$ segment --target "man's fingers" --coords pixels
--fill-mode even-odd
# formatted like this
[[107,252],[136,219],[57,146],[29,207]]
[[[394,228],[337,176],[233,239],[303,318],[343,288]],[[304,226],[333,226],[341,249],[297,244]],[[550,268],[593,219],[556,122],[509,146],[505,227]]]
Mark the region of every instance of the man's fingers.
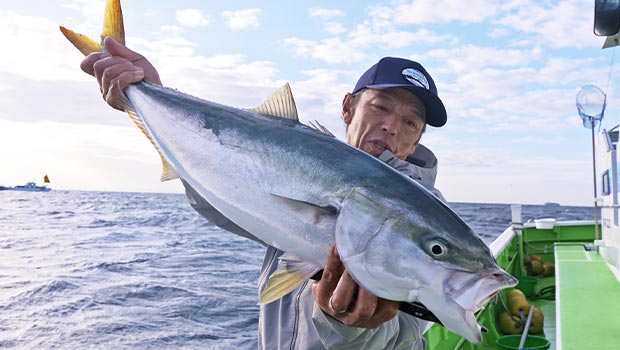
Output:
[[400,302],[383,299],[378,299],[375,317],[379,318],[385,321],[389,320],[396,316],[399,310]]
[[330,251],[326,262],[321,280],[312,284],[312,292],[317,303],[323,311],[346,325],[367,328],[375,328],[394,317],[398,313],[399,302],[391,301],[378,298],[366,289],[359,287],[345,268],[340,259],[335,246]]
[[108,67],[103,73],[101,80],[101,87],[103,92],[109,91],[115,84],[120,84],[121,89],[125,88],[130,84],[141,81],[144,77],[144,72],[140,67],[128,66],[128,63],[119,63],[119,64]]
[[82,62],[81,61],[80,67],[84,72],[90,75],[95,76],[94,64],[98,61],[106,57],[110,56],[109,54],[101,52],[97,52],[89,54]]
[[141,55],[127,48],[110,37],[106,37],[103,42],[104,47],[106,52],[91,53],[80,64],[81,69],[88,74],[95,76],[100,87],[103,99],[114,108],[122,110],[123,104],[121,96],[122,92],[129,84],[136,83],[143,80],[155,84],[162,85],[161,81],[157,72],[147,59]]
[[[121,71],[123,66],[118,66],[116,65],[121,65],[125,64],[128,68],[132,69],[131,64],[127,59],[119,57],[113,56],[108,55],[96,61],[93,66],[94,72],[99,84],[102,88],[102,91],[107,91],[110,80],[115,76],[111,69],[113,69],[117,74]],[[104,79],[107,80],[104,85]],[[116,68],[113,68],[113,66],[117,66]]]
[[377,309],[378,298],[364,288],[360,286],[358,293],[356,302],[354,308],[350,311],[351,316],[356,318],[356,324],[363,324],[374,316]]
[[127,59],[133,62],[144,58],[143,56],[129,49],[125,46],[117,42],[111,37],[106,37],[103,42],[106,49],[111,55],[115,56],[119,56]]
[[108,93],[109,94],[104,95],[104,99],[108,104],[109,105],[116,109],[123,111],[123,107],[120,96],[120,90],[116,87],[112,87]]
[[122,72],[119,76],[111,80],[108,89],[103,91],[104,98],[108,104],[115,108],[120,110],[124,110],[123,105],[123,99],[121,96],[123,90],[130,84],[134,82],[142,80],[144,73],[140,70],[135,71],[126,71]]
[[331,306],[337,311],[344,311],[348,310],[353,300],[357,285],[347,271],[345,271],[339,281],[331,297]]
[[[124,58],[115,56],[109,56],[101,59],[94,64],[95,75],[103,93],[109,90],[110,87],[113,82],[121,77],[128,80],[126,81],[120,81],[123,88],[130,84],[142,80],[144,76],[144,72],[142,68],[134,66],[131,62]],[[131,74],[125,74],[129,72]]]
[[335,246],[333,246],[330,251],[325,265],[321,279],[318,283],[318,292],[322,295],[331,296],[332,292],[336,287],[341,276],[344,271],[344,267],[343,267],[337,252]]
[[373,295],[368,292],[364,292],[360,288],[360,294],[354,309],[350,313],[349,319],[347,320],[349,325],[364,328],[375,328],[385,322],[390,320],[395,317],[398,312],[399,306],[399,302],[392,301],[374,297]]
[[[313,294],[316,301],[323,311],[337,318],[337,313],[333,309],[338,307],[333,304],[333,294],[344,271],[344,267],[341,262],[336,249],[333,245],[328,255],[321,279],[313,284],[312,289]],[[346,310],[346,306],[341,310]]]

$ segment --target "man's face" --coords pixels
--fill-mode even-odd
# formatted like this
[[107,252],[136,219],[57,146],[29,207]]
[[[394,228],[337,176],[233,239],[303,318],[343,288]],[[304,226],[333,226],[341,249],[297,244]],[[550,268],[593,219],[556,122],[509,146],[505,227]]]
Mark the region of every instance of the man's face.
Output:
[[377,157],[387,149],[403,160],[412,153],[419,141],[425,124],[425,107],[419,98],[409,91],[401,88],[392,88],[383,90],[365,89],[354,96],[350,94],[346,95],[343,101],[343,119],[347,127],[347,143]]

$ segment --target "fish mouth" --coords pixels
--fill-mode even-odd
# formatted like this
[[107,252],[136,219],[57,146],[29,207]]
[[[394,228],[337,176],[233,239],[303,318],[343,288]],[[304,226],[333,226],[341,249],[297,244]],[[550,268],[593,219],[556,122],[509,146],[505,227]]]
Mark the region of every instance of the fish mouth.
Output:
[[482,339],[481,328],[476,319],[475,313],[483,308],[485,304],[503,289],[516,285],[517,280],[503,271],[499,270],[482,275],[461,271],[454,271],[445,281],[443,293],[439,295],[429,289],[421,290],[419,297],[420,301],[433,312],[446,328],[474,343],[480,343]]
[[514,286],[519,282],[515,278],[500,270],[497,270],[486,274],[478,278],[473,278],[471,273],[456,271],[452,273],[445,286],[445,292],[450,295],[453,295],[455,302],[465,309],[474,312],[479,310],[493,297],[502,289]]

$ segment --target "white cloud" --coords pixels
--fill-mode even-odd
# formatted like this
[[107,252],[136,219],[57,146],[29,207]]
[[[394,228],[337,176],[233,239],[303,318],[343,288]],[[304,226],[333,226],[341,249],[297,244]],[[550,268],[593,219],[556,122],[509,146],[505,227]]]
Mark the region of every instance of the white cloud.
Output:
[[452,41],[453,37],[437,35],[425,29],[421,29],[417,32],[399,31],[394,31],[376,32],[368,25],[364,24],[360,24],[344,38],[336,36],[319,40],[309,40],[297,38],[288,38],[283,41],[284,45],[291,48],[296,55],[304,57],[308,57],[321,60],[332,64],[339,63],[348,63],[359,62],[367,58],[368,54],[365,53],[365,49],[378,47],[384,49],[393,49],[409,47],[413,45],[418,45]]
[[258,28],[260,24],[258,17],[262,14],[262,10],[255,8],[246,9],[234,11],[226,11],[222,12],[222,16],[225,18],[227,25],[230,29],[234,31],[238,31]]
[[510,31],[505,28],[494,28],[487,34],[492,38],[499,38],[510,35]]
[[329,34],[334,35],[342,34],[342,33],[346,32],[346,28],[340,23],[334,22],[328,22],[324,24],[323,29],[323,30]]
[[[278,71],[271,62],[263,61],[252,61],[241,55],[221,55],[207,57],[197,55],[161,57],[157,59],[157,66],[167,85],[182,88],[182,91],[206,99],[238,107],[254,107],[284,82],[276,80]],[[243,91],[242,95],[238,91]]]
[[105,6],[105,1],[101,0],[62,0],[61,6],[65,8],[71,9],[75,10],[79,12],[85,17],[86,21],[93,25],[97,24],[99,27],[99,31],[101,28],[101,23]]
[[83,58],[82,54],[69,43],[61,33],[58,27],[58,23],[45,18],[21,15],[11,11],[0,11],[0,41],[6,49],[0,56],[0,71],[40,80],[87,80],[86,75],[79,70],[79,63]]
[[469,44],[460,46],[456,48],[437,49],[429,51],[425,56],[432,60],[440,62],[448,68],[452,74],[457,74],[465,72],[474,72],[489,67],[516,67],[525,66],[542,58],[543,53],[541,49],[537,47],[532,48],[528,50],[518,50],[502,49],[495,47],[487,47],[477,46]]
[[552,47],[561,48],[571,47],[578,48],[599,46],[601,41],[592,34],[593,22],[593,7],[591,3],[578,0],[567,0],[556,2],[527,2],[519,6],[510,6],[509,11],[498,19],[497,23],[511,28],[519,32],[527,34],[535,34],[534,39],[538,42]]
[[194,28],[197,27],[203,27],[208,25],[209,21],[208,17],[204,15],[202,11],[197,9],[184,9],[176,11],[176,19],[181,25]]
[[324,39],[320,41],[306,40],[295,38],[291,38],[283,40],[284,46],[292,47],[295,54],[299,56],[312,58],[322,60],[329,63],[347,63],[358,62],[366,58],[366,54],[356,46],[351,44],[350,42],[344,42],[338,38],[334,38]]
[[478,23],[497,14],[499,7],[497,1],[486,0],[454,1],[450,0],[413,0],[395,7],[377,6],[372,8],[371,16],[378,17],[389,18],[399,24],[446,23],[444,22],[456,21],[466,23]]
[[605,65],[606,62],[593,58],[584,58],[584,59],[560,57],[551,57],[545,60],[544,65],[539,70],[535,80],[541,83],[551,85],[556,85],[560,84],[573,87],[576,85],[584,84],[584,82],[592,83],[593,82],[601,86],[606,84],[609,71],[609,67]]
[[530,130],[545,131],[570,128],[579,121],[571,119],[575,110],[574,103],[575,93],[573,88],[593,79],[604,85],[608,67],[601,66],[599,59],[587,58],[583,59],[573,58],[551,57],[548,52],[537,46],[522,50],[466,45],[461,47],[433,50],[425,55],[423,61],[436,63],[439,68],[431,70],[438,84],[440,94],[449,111],[450,119],[457,122],[464,128],[484,130]]
[[312,17],[318,17],[322,19],[330,19],[336,17],[340,17],[344,16],[344,13],[340,10],[333,9],[317,8],[313,8],[309,10]]
[[347,83],[343,83],[342,80],[349,81],[349,72],[337,70],[321,69],[303,71],[305,79],[293,82],[292,87],[299,113],[299,117],[302,122],[306,122],[317,120],[326,127],[340,139],[344,139],[345,130],[341,115],[341,106],[342,100],[346,92],[351,90],[353,86]]

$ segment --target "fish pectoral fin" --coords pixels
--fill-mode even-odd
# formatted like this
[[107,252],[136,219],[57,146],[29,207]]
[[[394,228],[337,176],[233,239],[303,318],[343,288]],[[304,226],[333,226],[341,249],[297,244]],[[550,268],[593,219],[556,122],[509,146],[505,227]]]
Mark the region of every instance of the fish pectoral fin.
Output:
[[276,91],[261,104],[251,110],[257,113],[298,121],[298,115],[296,105],[291,90],[290,85],[287,83]]
[[[392,223],[390,217],[392,214],[386,204],[374,198],[372,193],[361,187],[352,190],[345,198],[343,202],[336,222],[335,239],[339,254],[342,261],[354,278],[367,274],[367,267],[364,260],[369,251],[369,244],[379,236],[384,237],[393,236],[389,234]],[[381,244],[386,244],[385,248],[389,247],[388,241],[385,241]],[[369,286],[364,286],[368,289]]]
[[338,208],[331,204],[327,203],[317,203],[321,202],[312,198],[304,199],[295,199],[288,196],[280,195],[281,194],[270,193],[274,198],[290,207],[295,211],[299,213],[304,213],[313,218],[315,223],[319,222],[320,217],[326,215],[338,215]]
[[266,287],[259,297],[259,304],[265,304],[274,301],[289,293],[307,281],[322,268],[321,267],[309,262],[302,261],[297,258],[285,253],[279,260],[278,268],[274,274],[270,277]]
[[178,179],[179,177],[176,171],[165,158],[162,151],[152,137],[146,126],[143,122],[137,111],[134,106],[124,93],[122,93],[123,103],[123,107],[125,111],[129,116],[134,123],[142,132],[147,138],[155,148],[160,156],[162,164],[162,174],[160,178],[162,182],[170,180]]

